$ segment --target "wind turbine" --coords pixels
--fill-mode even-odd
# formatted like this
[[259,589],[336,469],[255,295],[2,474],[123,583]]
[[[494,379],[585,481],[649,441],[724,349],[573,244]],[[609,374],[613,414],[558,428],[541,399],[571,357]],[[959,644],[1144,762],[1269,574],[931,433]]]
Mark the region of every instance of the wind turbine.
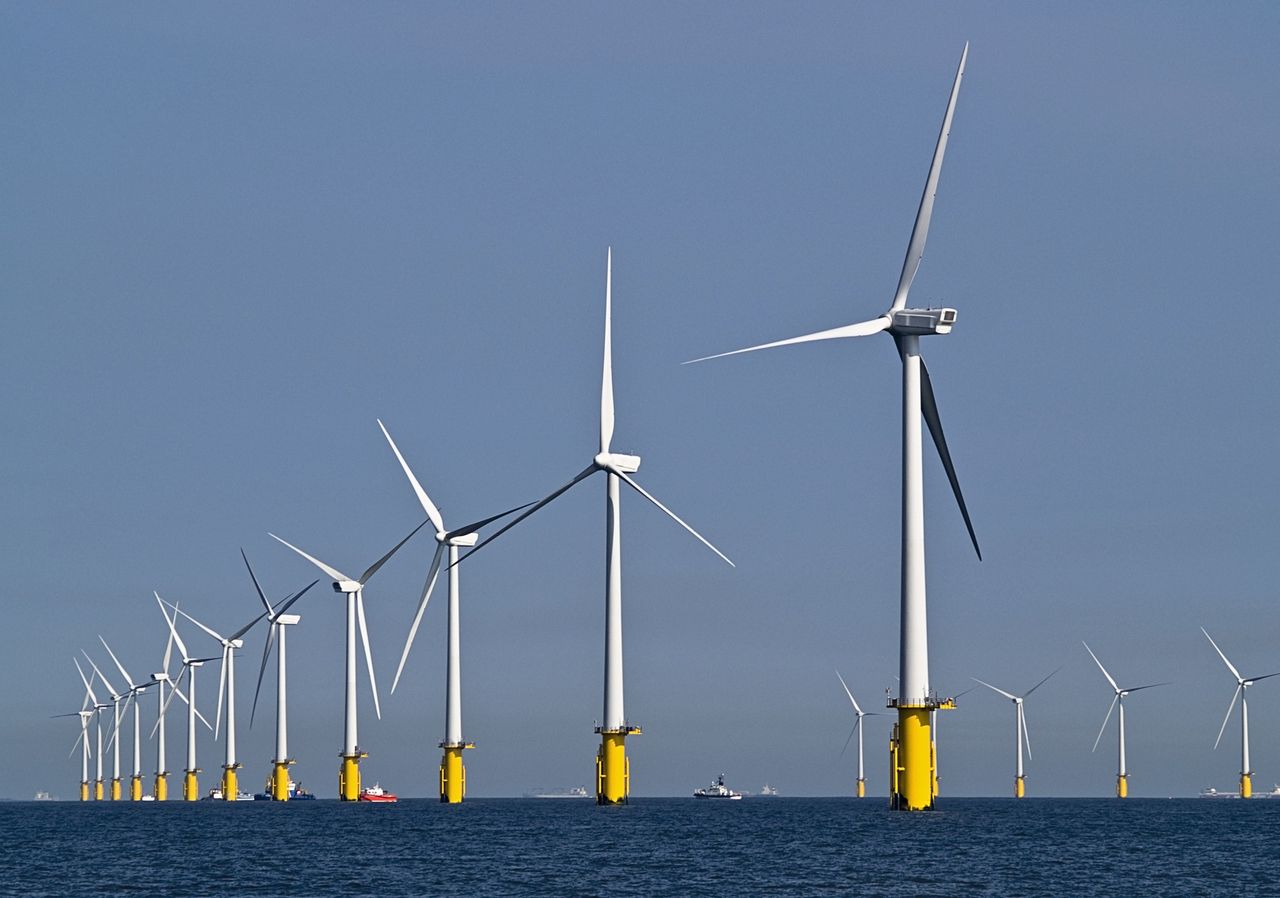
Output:
[[128,684],[127,703],[133,703],[133,763],[131,780],[130,797],[131,801],[141,801],[142,795],[140,705],[136,697],[156,681],[136,684],[103,637],[100,634],[99,638],[123,677]]
[[1031,758],[1031,747],[1025,721],[1024,700],[1062,668],[1052,672],[1021,696],[1015,695],[977,678],[972,678],[976,682],[1000,694],[1014,703],[1016,719],[1016,768],[1014,798],[1020,799],[1025,796],[1023,753],[1024,743],[1027,757]]
[[[156,592],[155,596],[167,623],[173,640],[177,645],[182,657],[182,667],[168,698],[161,707],[156,729],[161,735],[157,781],[167,775],[163,761],[163,733],[165,713],[175,693],[188,704],[186,766],[184,770],[183,801],[194,801],[199,799],[198,774],[203,771],[196,766],[196,721],[198,717],[211,731],[213,729],[198,711],[196,705],[196,670],[206,662],[215,658],[196,658],[191,656],[176,629],[176,613],[171,617],[165,609],[165,603]],[[181,682],[184,675],[188,681],[188,690],[185,695],[181,690]],[[164,790],[167,796],[167,786]]]
[[620,507],[620,483],[624,482],[659,509],[732,566],[732,562],[712,544],[637,483],[630,475],[638,470],[641,457],[612,452],[610,447],[615,421],[611,352],[611,247],[607,257],[603,367],[601,393],[599,450],[588,466],[567,483],[536,503],[512,521],[476,545],[464,558],[469,556],[583,480],[598,472],[606,473],[606,627],[603,722],[595,731],[603,738],[597,757],[596,791],[598,804],[626,803],[629,790],[629,770],[625,750],[625,737],[642,733],[640,727],[630,724],[625,716],[623,681]]
[[255,713],[263,675],[272,649],[278,642],[277,667],[276,748],[272,771],[266,790],[275,801],[289,801],[289,767],[296,762],[288,754],[287,731],[287,696],[286,627],[300,623],[300,615],[287,613],[289,607],[320,581],[315,580],[305,588],[287,597],[277,607],[273,607],[267,600],[242,548],[242,556],[260,599],[265,607],[269,628],[251,711],[251,728]]
[[1113,710],[1118,706],[1118,767],[1116,787],[1116,797],[1124,799],[1128,795],[1125,743],[1124,697],[1132,692],[1169,684],[1165,683],[1148,684],[1143,686],[1120,688],[1112,677],[1086,643],[1082,643],[1104,675],[1114,691],[1115,695],[1101,727],[1092,750],[1096,750]]
[[[155,778],[153,786],[153,798],[157,801],[167,801],[167,780],[168,776],[166,750],[165,711],[169,702],[165,695],[165,685],[170,687],[170,699],[176,687],[170,680],[169,669],[175,632],[171,630],[167,639],[161,671],[152,674],[152,680],[158,685],[157,722],[152,732],[157,738],[157,749]],[[164,618],[168,621],[167,613]]]
[[104,799],[104,788],[102,728],[101,712],[111,705],[100,702],[92,690],[91,682],[95,674],[86,679],[83,669],[79,666],[78,659],[72,658],[93,704],[92,712],[95,718],[96,746],[95,756],[96,770],[96,776],[94,781],[93,800],[100,801]]
[[345,801],[357,801],[361,790],[359,762],[368,755],[359,749],[357,736],[356,643],[357,626],[361,638],[370,681],[376,716],[380,719],[380,708],[363,604],[362,593],[365,583],[428,521],[424,521],[373,564],[357,579],[353,579],[274,534],[268,534],[309,561],[333,579],[333,590],[346,597],[345,703],[344,708],[344,739],[339,780],[339,798]]
[[949,334],[957,318],[955,309],[908,309],[907,296],[922,259],[943,160],[968,51],[967,43],[961,56],[895,294],[888,310],[876,319],[692,360],[696,362],[786,345],[889,333],[902,360],[903,418],[900,669],[899,696],[888,704],[898,709],[898,722],[891,740],[892,778],[891,803],[894,808],[917,810],[933,807],[935,778],[930,726],[932,711],[954,708],[954,698],[939,699],[929,683],[925,572],[921,416],[928,425],[976,552],[982,558],[943,432],[931,382],[919,348],[920,336]]
[[[837,676],[853,707],[856,717],[854,727],[850,734],[850,740],[856,730],[858,738],[858,757],[857,798],[861,799],[865,797],[864,753],[863,738],[863,717],[868,716],[878,716],[873,712],[864,712],[860,707],[837,669]],[[844,747],[847,749],[848,743],[848,738]]]
[[119,733],[121,720],[120,703],[127,700],[128,695],[117,691],[110,683],[89,655],[82,649],[82,653],[90,664],[98,677],[106,687],[111,698],[114,720],[111,741],[113,749],[113,774],[111,783],[110,796],[112,801],[119,801],[122,797],[122,786]]
[[1238,697],[1241,702],[1241,720],[1242,756],[1240,778],[1240,797],[1245,800],[1251,797],[1251,778],[1252,772],[1250,764],[1247,697],[1245,690],[1258,681],[1280,674],[1276,673],[1244,679],[1202,626],[1202,630],[1237,681],[1237,686],[1228,708],[1214,746],[1215,750],[1220,742]]
[[231,635],[224,636],[180,609],[175,605],[170,605],[176,614],[180,614],[205,632],[221,645],[220,679],[215,727],[215,741],[219,734],[224,695],[226,699],[228,725],[224,745],[224,761],[221,788],[223,800],[234,801],[238,799],[238,770],[241,766],[236,757],[235,675],[234,665],[235,651],[243,647],[243,636],[267,614],[260,614]]
[[462,751],[475,747],[463,739],[460,673],[460,636],[458,551],[460,547],[474,547],[478,539],[478,531],[485,526],[527,506],[521,506],[453,530],[447,530],[440,512],[412,471],[380,418],[378,423],[435,531],[436,547],[416,614],[411,625],[391,689],[394,693],[436,581],[443,553],[447,546],[449,557],[449,592],[447,626],[446,720],[444,740],[438,745],[443,751],[439,780],[440,801],[446,803],[461,803],[465,794],[465,770]]
[[76,660],[76,666],[86,690],[81,709],[77,712],[55,715],[54,718],[74,716],[79,717],[81,726],[80,735],[71,750],[72,755],[77,747],[82,749],[82,776],[80,784],[80,801],[85,802],[90,798],[89,762],[92,754],[89,744],[88,728],[90,719],[96,714],[97,700],[91,688],[91,679],[86,679]]

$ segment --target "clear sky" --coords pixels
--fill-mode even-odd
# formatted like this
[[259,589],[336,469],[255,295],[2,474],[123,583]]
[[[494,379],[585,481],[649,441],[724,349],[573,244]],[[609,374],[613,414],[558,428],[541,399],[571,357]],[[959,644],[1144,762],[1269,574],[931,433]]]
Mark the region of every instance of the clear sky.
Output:
[[[80,762],[68,756],[81,696],[71,657],[104,635],[136,677],[157,669],[166,636],[153,588],[219,629],[242,625],[258,608],[237,550],[243,546],[276,597],[309,582],[313,570],[265,535],[272,530],[349,572],[361,570],[423,518],[374,420],[382,417],[449,522],[465,522],[544,494],[582,468],[596,451],[605,247],[614,246],[616,449],[644,456],[638,480],[738,562],[732,570],[633,494],[623,505],[627,713],[646,733],[631,743],[635,795],[682,795],[723,771],[733,787],[822,795],[852,791],[851,716],[834,668],[870,707],[880,706],[898,668],[900,369],[888,339],[830,342],[681,367],[681,360],[871,318],[889,305],[962,43],[972,42],[929,242],[911,302],[958,308],[956,330],[923,346],[985,560],[976,562],[935,456],[925,466],[932,683],[945,694],[981,678],[1018,692],[1065,665],[1028,703],[1031,794],[1109,795],[1114,771],[1114,730],[1089,754],[1111,693],[1079,643],[1085,638],[1124,685],[1173,680],[1128,703],[1132,795],[1165,795],[1233,785],[1239,764],[1237,724],[1211,749],[1234,683],[1198,629],[1203,624],[1247,675],[1280,671],[1275,565],[1280,537],[1280,362],[1275,351],[1276,239],[1280,232],[1280,10],[1273,4],[390,4],[44,5],[0,5],[0,416],[0,556],[7,580],[0,796],[74,795]],[[463,695],[471,796],[590,783],[602,701],[604,503],[601,480],[582,485],[463,566]],[[371,583],[365,595],[385,713],[379,723],[361,686],[365,776],[411,796],[432,794],[444,721],[444,601],[436,593],[398,693],[386,694],[434,543],[421,533]],[[333,795],[341,736],[341,601],[323,583],[304,600],[291,642],[291,749],[302,782]],[[982,689],[941,723],[943,795],[1008,794],[1012,775],[1013,708]],[[1253,761],[1259,788],[1280,780],[1280,677],[1252,690]],[[269,712],[241,724],[242,783],[258,788],[273,752]],[[884,794],[888,716],[867,723],[868,785]],[[254,632],[241,662],[239,701],[247,712],[263,634]],[[203,786],[213,785],[223,748],[202,736]]]

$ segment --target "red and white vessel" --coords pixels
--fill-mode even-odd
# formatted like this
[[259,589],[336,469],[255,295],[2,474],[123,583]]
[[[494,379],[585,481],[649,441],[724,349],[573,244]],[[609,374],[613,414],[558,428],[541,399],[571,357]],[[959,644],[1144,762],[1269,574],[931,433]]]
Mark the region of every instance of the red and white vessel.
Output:
[[396,795],[383,789],[379,784],[375,783],[373,786],[362,789],[358,796],[358,801],[369,802],[397,802],[398,798]]

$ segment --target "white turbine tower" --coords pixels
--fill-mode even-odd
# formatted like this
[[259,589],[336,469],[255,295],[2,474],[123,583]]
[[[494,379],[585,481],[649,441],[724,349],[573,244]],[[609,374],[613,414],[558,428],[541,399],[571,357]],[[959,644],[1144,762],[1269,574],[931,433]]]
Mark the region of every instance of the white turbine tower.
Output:
[[82,654],[90,664],[98,677],[106,687],[110,695],[113,712],[113,727],[110,742],[113,749],[113,772],[110,791],[110,797],[112,801],[122,800],[122,785],[119,736],[121,720],[121,702],[126,702],[129,697],[127,693],[117,691],[87,653],[82,649]]
[[902,362],[903,393],[902,414],[903,451],[902,472],[901,618],[899,696],[888,704],[898,709],[898,721],[891,742],[891,802],[895,808],[917,810],[933,807],[936,781],[930,727],[933,710],[954,708],[954,698],[939,700],[929,681],[925,573],[921,416],[927,423],[979,559],[981,554],[946,443],[931,382],[919,348],[920,336],[949,334],[957,318],[954,308],[918,309],[906,307],[910,288],[922,259],[936,195],[937,186],[968,51],[966,44],[958,67],[895,294],[888,310],[871,320],[692,360],[696,362],[787,345],[888,333],[893,339]]
[[421,506],[435,530],[437,544],[417,610],[408,634],[391,690],[394,693],[436,581],[443,553],[447,546],[449,557],[448,567],[449,587],[447,634],[446,715],[445,737],[439,745],[443,752],[439,774],[439,794],[441,803],[461,803],[465,794],[465,770],[461,752],[475,746],[463,738],[460,672],[460,593],[458,563],[458,548],[476,546],[480,528],[528,506],[522,506],[453,530],[446,530],[440,511],[430,498],[410,468],[382,421],[377,421],[411,485]]
[[510,529],[581,481],[598,472],[606,473],[606,626],[603,721],[596,731],[603,738],[597,758],[597,801],[600,805],[625,803],[629,792],[629,777],[625,746],[626,735],[639,735],[642,729],[629,723],[625,715],[623,680],[620,507],[620,483],[624,482],[659,509],[732,566],[732,562],[713,545],[638,484],[630,475],[638,470],[641,459],[637,456],[614,453],[610,447],[615,421],[611,352],[611,248],[607,257],[603,368],[601,393],[599,450],[588,466],[567,483],[533,505],[525,512],[478,544],[466,557]]
[[1248,712],[1246,689],[1258,681],[1279,675],[1275,673],[1247,678],[1242,677],[1236,668],[1228,659],[1205,629],[1200,628],[1238,682],[1214,745],[1216,751],[1234,708],[1236,699],[1240,698],[1241,708],[1241,749],[1242,753],[1240,779],[1240,798],[1245,799],[1251,798],[1251,771],[1249,747]]
[[856,731],[858,739],[858,773],[856,789],[856,796],[860,799],[865,797],[864,747],[863,736],[863,717],[868,716],[878,716],[873,712],[865,712],[861,709],[838,670],[836,670],[837,676],[853,707],[856,717],[854,727],[845,743],[845,749],[847,749],[848,743]]
[[1023,756],[1024,744],[1027,757],[1031,757],[1030,742],[1025,720],[1024,699],[1031,694],[1062,668],[1052,672],[1021,696],[1015,695],[975,677],[974,681],[1000,694],[1014,703],[1016,720],[1016,768],[1014,797],[1020,799],[1025,796],[1025,781]]
[[1100,729],[1092,750],[1096,750],[1113,710],[1118,706],[1118,766],[1116,788],[1116,797],[1125,799],[1128,795],[1125,736],[1124,697],[1133,692],[1169,684],[1165,683],[1150,684],[1137,687],[1120,688],[1112,677],[1089,647],[1082,643],[1104,675],[1114,691],[1115,695]]
[[320,581],[315,580],[305,588],[287,597],[276,608],[268,602],[242,548],[242,555],[258,595],[265,608],[269,628],[251,711],[251,728],[253,723],[262,680],[272,647],[277,646],[277,667],[276,746],[272,772],[267,782],[265,790],[273,800],[286,801],[290,798],[289,786],[290,780],[288,768],[296,762],[288,755],[287,720],[287,670],[286,627],[300,623],[300,615],[285,613],[297,600]]
[[141,739],[140,704],[137,697],[156,681],[135,683],[103,637],[99,635],[100,640],[108,652],[112,660],[129,686],[127,702],[133,705],[133,759],[130,792],[130,800],[139,802],[142,798]]
[[227,728],[225,736],[223,774],[220,785],[223,801],[236,801],[239,795],[237,770],[242,767],[237,758],[235,699],[235,651],[243,647],[243,636],[267,614],[260,614],[229,636],[224,636],[172,604],[175,613],[180,614],[198,627],[221,645],[220,679],[215,727],[215,741],[219,735],[222,709],[225,695],[227,711]]
[[[174,636],[171,630],[166,641],[166,647],[162,663],[162,670],[152,674],[152,680],[158,685],[157,696],[157,721],[151,733],[157,738],[155,779],[153,785],[153,798],[157,801],[166,801],[168,797],[168,776],[166,750],[165,710],[176,686],[171,682],[169,672]],[[170,696],[166,698],[165,689],[167,685],[170,690]],[[167,613],[164,618],[168,621]]]
[[93,791],[93,800],[100,801],[104,799],[103,746],[102,737],[102,723],[101,714],[110,704],[100,702],[93,692],[91,684],[92,679],[96,674],[86,678],[83,669],[79,666],[78,659],[72,658],[88,693],[91,697],[93,704],[92,712],[95,719],[96,749],[92,753],[95,758],[96,772]]
[[[208,722],[198,711],[196,703],[196,671],[206,662],[216,658],[195,658],[190,655],[176,628],[176,613],[171,617],[165,609],[165,602],[156,593],[155,596],[167,623],[173,640],[177,645],[182,657],[182,668],[174,683],[168,698],[162,705],[155,731],[162,731],[165,712],[174,695],[181,697],[188,707],[187,723],[186,764],[184,770],[183,801],[194,801],[199,799],[198,773],[203,772],[197,766],[196,720],[203,722],[208,729],[213,730]],[[184,676],[188,682],[188,690],[185,695],[181,689],[181,682]],[[158,780],[163,772],[163,758],[157,773]]]
[[361,790],[359,762],[368,755],[359,748],[358,737],[356,677],[357,665],[356,636],[358,628],[367,665],[376,716],[380,719],[380,707],[365,618],[362,594],[364,585],[427,521],[423,521],[389,551],[368,568],[359,578],[353,579],[274,534],[268,534],[309,561],[332,579],[334,591],[344,595],[346,600],[345,700],[344,707],[344,739],[339,781],[339,799],[346,801],[358,800]]

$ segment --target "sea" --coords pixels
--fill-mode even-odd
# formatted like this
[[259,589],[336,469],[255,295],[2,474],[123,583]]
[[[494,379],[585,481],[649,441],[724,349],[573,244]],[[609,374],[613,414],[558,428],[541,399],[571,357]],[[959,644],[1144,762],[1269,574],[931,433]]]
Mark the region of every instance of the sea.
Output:
[[337,802],[146,803],[0,802],[0,895],[13,896],[435,896],[1072,896],[1280,896],[1280,801],[1173,799],[942,799],[932,813],[891,812],[883,799],[777,797],[729,801],[641,798],[621,807],[598,807],[590,800],[476,799],[454,807],[423,799],[381,805]]

